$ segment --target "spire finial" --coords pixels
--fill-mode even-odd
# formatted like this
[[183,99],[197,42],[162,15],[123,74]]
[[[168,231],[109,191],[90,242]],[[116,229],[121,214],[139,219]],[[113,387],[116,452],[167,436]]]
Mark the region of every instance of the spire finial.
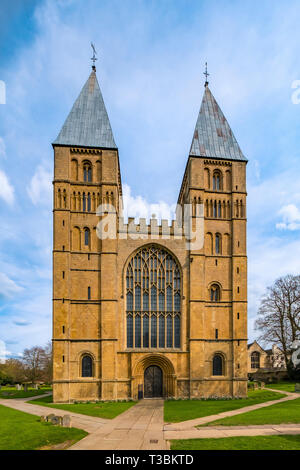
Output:
[[93,52],[93,57],[90,59],[94,62],[93,63],[92,67],[93,71],[96,71],[95,62],[97,60],[96,56],[97,52],[96,52],[94,44],[91,41],[91,45]]
[[207,70],[207,61],[205,64],[205,72],[203,74],[205,75],[206,79],[204,86],[207,87],[209,83],[208,80],[208,76],[210,75]]

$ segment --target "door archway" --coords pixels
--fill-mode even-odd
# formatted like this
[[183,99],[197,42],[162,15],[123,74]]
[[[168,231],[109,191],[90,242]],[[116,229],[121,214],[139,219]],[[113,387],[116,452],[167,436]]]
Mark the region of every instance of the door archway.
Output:
[[160,367],[155,365],[153,365],[146,368],[144,374],[144,398],[155,398],[163,396],[163,375],[162,371]]

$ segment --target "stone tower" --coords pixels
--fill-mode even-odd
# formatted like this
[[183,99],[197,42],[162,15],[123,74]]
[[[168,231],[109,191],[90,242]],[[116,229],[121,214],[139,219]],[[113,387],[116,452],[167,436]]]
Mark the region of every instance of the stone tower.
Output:
[[204,94],[178,199],[183,214],[186,203],[192,205],[192,227],[198,227],[197,221],[204,220],[203,246],[189,245],[178,219],[169,226],[167,221],[151,219],[149,225],[144,218],[137,223],[130,217],[127,224],[121,217],[114,237],[100,237],[96,227],[101,218],[96,210],[100,204],[115,208],[116,217],[121,215],[120,203],[122,196],[119,157],[94,67],[53,145],[54,155],[53,324],[53,386],[55,403],[82,400],[120,399],[157,396],[172,397],[246,396],[247,390],[247,273],[246,240],[246,161],[224,116],[206,83]]

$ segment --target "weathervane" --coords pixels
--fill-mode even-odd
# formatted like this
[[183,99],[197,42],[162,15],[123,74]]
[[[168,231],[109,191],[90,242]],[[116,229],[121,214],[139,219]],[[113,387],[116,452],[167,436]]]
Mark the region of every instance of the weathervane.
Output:
[[205,72],[202,74],[204,74],[206,78],[205,85],[204,85],[205,87],[208,86],[208,76],[210,75],[207,71],[207,61],[205,64]]
[[91,41],[91,45],[93,52],[93,57],[91,59],[93,62],[92,68],[95,72],[96,68],[95,65],[95,61],[97,60],[96,56],[97,52],[96,52],[94,44]]

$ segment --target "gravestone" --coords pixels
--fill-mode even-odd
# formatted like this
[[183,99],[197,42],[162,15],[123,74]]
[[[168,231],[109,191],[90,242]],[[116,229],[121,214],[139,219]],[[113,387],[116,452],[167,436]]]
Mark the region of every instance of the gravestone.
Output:
[[52,413],[53,414],[50,414],[46,416],[46,420],[47,422],[51,422],[51,419],[56,416]]
[[22,390],[22,386],[20,384],[16,384],[16,390],[18,391]]
[[62,426],[65,427],[71,427],[71,416],[69,415],[64,415],[62,418]]
[[295,392],[296,392],[300,393],[300,383],[296,383],[295,386]]
[[55,416],[55,414],[51,419],[51,423],[54,425],[59,425],[61,420],[60,421],[60,417],[59,416]]

